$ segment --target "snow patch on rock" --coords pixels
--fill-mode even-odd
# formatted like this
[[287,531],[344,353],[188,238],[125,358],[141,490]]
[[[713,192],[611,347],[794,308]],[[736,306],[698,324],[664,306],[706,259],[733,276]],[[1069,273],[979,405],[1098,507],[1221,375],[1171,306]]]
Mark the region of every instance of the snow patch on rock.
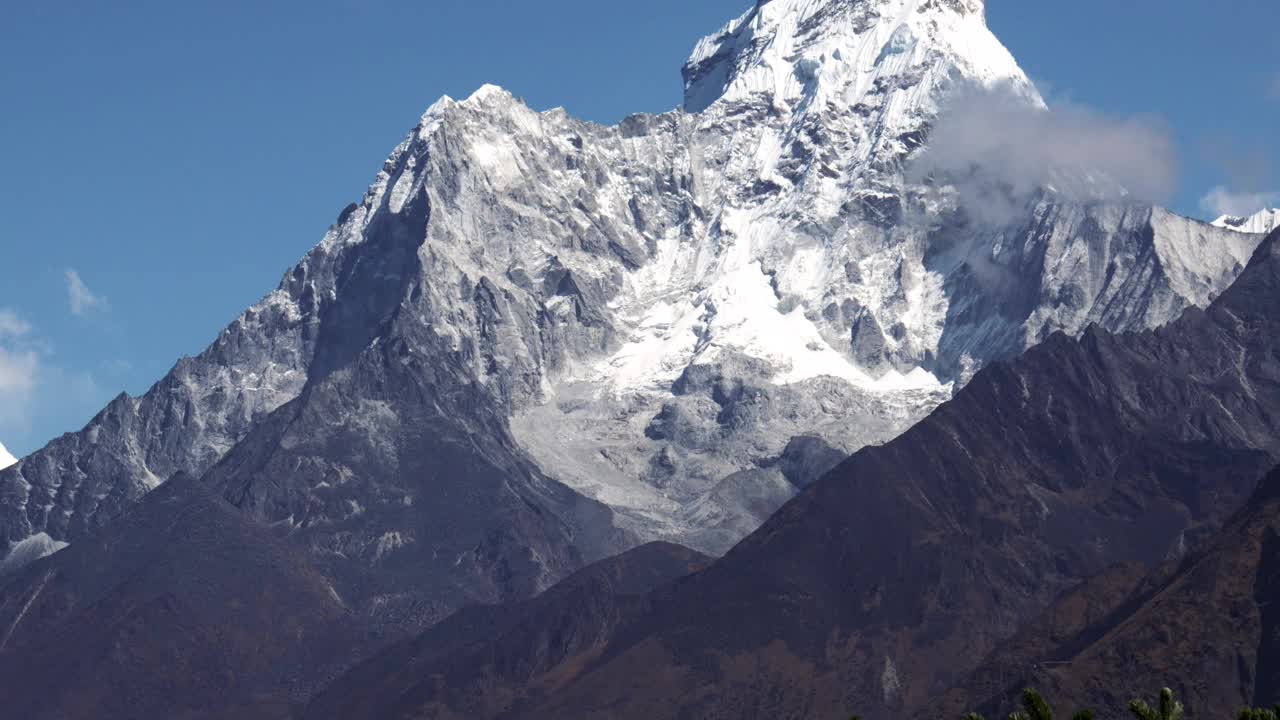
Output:
[[68,543],[61,541],[55,540],[45,533],[37,533],[18,542],[10,544],[9,551],[0,562],[0,577],[68,547]]

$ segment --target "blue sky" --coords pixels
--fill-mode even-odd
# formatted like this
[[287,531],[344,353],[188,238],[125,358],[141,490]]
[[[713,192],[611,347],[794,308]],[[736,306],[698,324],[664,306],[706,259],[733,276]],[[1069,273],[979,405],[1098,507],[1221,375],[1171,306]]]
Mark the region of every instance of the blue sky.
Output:
[[[538,109],[561,105],[577,116],[610,123],[636,111],[665,111],[680,103],[680,66],[694,42],[746,8],[749,0],[649,0],[643,3],[593,0],[447,3],[436,0],[199,1],[66,0],[7,4],[0,34],[0,270],[0,439],[18,455],[35,449],[59,433],[78,429],[114,394],[143,392],[183,354],[196,354],[240,311],[264,294],[321,235],[343,207],[362,193],[386,154],[441,93],[464,97],[485,81],[503,85]],[[1179,148],[1180,174],[1173,209],[1205,216],[1200,200],[1215,185],[1240,193],[1280,190],[1276,131],[1280,117],[1280,60],[1274,54],[1275,0],[1153,0],[988,1],[990,25],[1049,97],[1120,117],[1141,115],[1167,126]]]

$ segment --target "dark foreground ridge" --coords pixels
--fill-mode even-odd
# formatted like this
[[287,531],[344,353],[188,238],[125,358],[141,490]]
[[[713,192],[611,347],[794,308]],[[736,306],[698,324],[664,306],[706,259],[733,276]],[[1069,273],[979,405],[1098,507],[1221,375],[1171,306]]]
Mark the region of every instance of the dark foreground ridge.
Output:
[[[520,676],[533,683],[565,661],[594,651],[626,620],[642,613],[648,607],[644,593],[704,567],[711,559],[689,549],[665,543],[652,543],[581,570],[537,598],[505,606],[474,606],[458,612],[414,640],[397,645],[333,683],[308,709],[308,716],[338,719],[352,717],[397,717],[413,713],[420,683],[425,679],[441,688],[468,688],[468,683],[492,675],[501,682]],[[472,712],[492,713],[496,699],[481,695],[455,697],[454,702]],[[554,691],[552,684],[544,689],[531,688],[532,693]]]
[[1005,717],[1016,688],[1038,686],[1065,705],[1120,708],[1149,688],[1170,685],[1196,717],[1232,717],[1239,707],[1269,707],[1280,699],[1280,618],[1275,600],[1280,599],[1280,470],[1272,471],[1243,510],[1201,550],[1144,578],[1126,567],[1080,585],[988,658],[974,675],[944,697],[937,710],[940,717],[960,717],[963,709],[980,708],[990,716]]
[[279,540],[188,476],[177,476],[151,493],[128,514],[92,538],[36,563],[0,584],[0,688],[4,717],[37,720],[205,717],[277,718],[340,670],[345,659],[360,652],[366,639],[357,632],[341,599],[298,548]]
[[[92,539],[38,562],[0,585],[0,694],[4,699],[4,716],[54,720],[70,718],[237,718],[283,720],[295,717],[304,702],[358,660],[386,643],[386,636],[363,625],[312,562],[312,556],[291,540],[282,540],[189,477],[179,475],[148,495],[140,505]],[[579,650],[579,639],[608,630],[615,606],[703,566],[709,559],[679,546],[654,543],[585,568],[539,599],[506,606],[475,606],[456,613],[417,642],[391,647],[383,657],[405,657],[405,664],[392,676],[366,676],[358,669],[348,677],[393,688],[426,658],[460,650],[500,629],[522,627],[549,637],[548,653],[561,641]],[[572,602],[571,615],[556,617],[564,601]],[[373,712],[378,708],[367,706],[349,712]]]

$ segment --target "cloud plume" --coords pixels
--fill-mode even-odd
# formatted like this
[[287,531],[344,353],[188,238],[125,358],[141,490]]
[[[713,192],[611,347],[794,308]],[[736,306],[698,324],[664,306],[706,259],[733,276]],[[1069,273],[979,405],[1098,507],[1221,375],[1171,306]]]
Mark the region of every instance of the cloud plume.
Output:
[[[0,307],[0,438],[13,453],[21,455],[35,449],[47,439],[51,420],[64,423],[66,417],[88,417],[103,405],[108,397],[106,389],[99,385],[91,372],[58,366],[54,349],[22,315],[10,308]],[[60,432],[69,429],[58,424],[55,429]]]
[[910,172],[916,180],[931,177],[955,190],[967,211],[978,220],[999,224],[1012,220],[1026,201],[1044,189],[1073,202],[1106,201],[1158,203],[1167,199],[1176,186],[1176,160],[1170,133],[1158,122],[1141,119],[1114,119],[1080,106],[1060,105],[1047,109],[1009,91],[972,91],[957,93],[943,109],[931,133],[927,148],[913,163]]

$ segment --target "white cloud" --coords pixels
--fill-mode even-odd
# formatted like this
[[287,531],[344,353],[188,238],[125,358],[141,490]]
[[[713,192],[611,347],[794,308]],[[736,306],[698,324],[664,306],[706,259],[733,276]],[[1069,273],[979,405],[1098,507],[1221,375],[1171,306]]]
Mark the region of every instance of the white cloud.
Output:
[[95,294],[87,287],[76,270],[68,268],[65,272],[67,282],[68,294],[71,312],[75,315],[79,316],[95,309],[108,309],[106,298]]
[[1158,203],[1170,196],[1176,184],[1176,158],[1170,134],[1159,122],[1142,119],[1114,119],[1078,105],[1060,104],[1048,109],[1036,106],[1007,91],[960,92],[948,102],[931,132],[926,151],[913,163],[912,174],[918,179],[930,176],[955,189],[968,211],[979,220],[1000,223],[1013,219],[1026,201],[1045,188],[1073,201],[1107,200]]
[[0,404],[26,397],[34,387],[36,375],[39,365],[37,354],[31,350],[18,350],[0,346]]
[[1264,209],[1280,207],[1280,191],[1272,192],[1234,192],[1221,185],[1209,191],[1200,201],[1202,209],[1214,218],[1223,216],[1242,217],[1250,216]]
[[11,309],[0,308],[0,426],[9,429],[26,422],[29,404],[36,386],[40,365],[38,353],[26,345],[24,340],[31,330],[31,326]]
[[58,431],[75,429],[63,426],[67,418],[87,419],[110,398],[91,372],[69,369],[51,364],[52,350],[39,336],[35,328],[14,310],[0,307],[0,437],[12,451],[26,453],[47,441],[51,426]]
[[40,372],[39,357],[33,350],[15,350],[0,346],[0,427],[6,439],[20,438],[31,429],[30,414]]
[[31,331],[31,326],[11,309],[5,308],[0,308],[0,340],[21,338],[27,335]]

